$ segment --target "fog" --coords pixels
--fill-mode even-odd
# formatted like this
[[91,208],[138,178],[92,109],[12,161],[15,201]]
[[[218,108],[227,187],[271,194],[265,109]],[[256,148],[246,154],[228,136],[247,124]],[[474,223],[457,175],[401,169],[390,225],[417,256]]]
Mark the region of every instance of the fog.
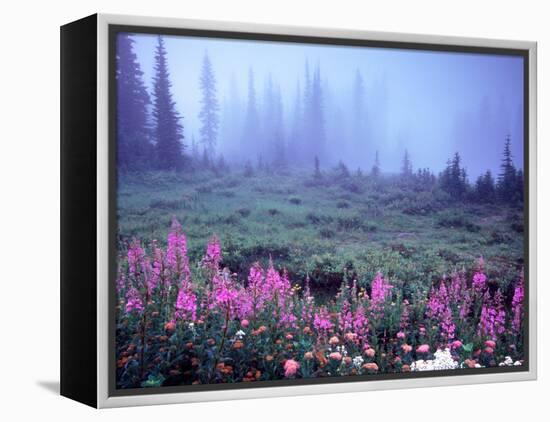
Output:
[[[172,36],[164,36],[174,101],[183,119],[185,142],[189,147],[193,138],[199,143],[201,95],[199,82],[204,55],[208,53],[216,80],[220,124],[215,151],[233,162],[256,161],[259,155],[268,161],[271,151],[263,145],[276,129],[287,150],[287,161],[313,165],[313,156],[319,154],[322,166],[332,165],[341,159],[351,168],[371,169],[378,150],[382,172],[398,172],[405,149],[409,152],[414,168],[429,168],[437,173],[443,169],[448,159],[457,151],[461,154],[470,179],[489,169],[498,174],[505,137],[511,135],[514,163],[519,168],[523,168],[523,61],[521,57],[373,48]],[[152,92],[156,35],[134,34],[134,50],[138,58],[148,90]],[[248,143],[244,140],[249,109],[249,81],[254,89],[259,125],[257,139]],[[304,99],[317,76],[319,81],[318,98],[320,109],[309,114],[310,123],[304,123]]]

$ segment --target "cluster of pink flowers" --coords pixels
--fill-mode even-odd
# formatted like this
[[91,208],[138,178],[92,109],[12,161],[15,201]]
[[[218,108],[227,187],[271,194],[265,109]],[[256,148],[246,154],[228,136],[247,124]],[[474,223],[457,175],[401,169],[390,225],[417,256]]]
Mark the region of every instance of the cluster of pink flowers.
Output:
[[512,327],[513,331],[517,334],[520,332],[522,324],[523,318],[523,312],[524,290],[524,285],[523,274],[515,287],[512,302],[512,310],[513,314],[512,323]]
[[284,369],[285,373],[284,372],[285,377],[290,378],[295,376],[297,372],[300,367],[300,364],[296,361],[292,359],[289,359],[285,361],[284,365]]
[[[284,358],[268,369],[285,377],[311,376],[315,373],[374,373],[391,365],[391,371],[408,370],[414,358],[431,359],[438,350],[448,349],[455,359],[463,355],[467,345],[473,356],[465,365],[493,362],[499,346],[505,344],[521,347],[524,306],[524,282],[521,276],[515,285],[513,297],[507,304],[501,290],[492,288],[496,283],[488,284],[481,259],[469,280],[465,271],[455,273],[433,285],[424,299],[410,303],[397,288],[399,281],[392,285],[378,272],[370,284],[370,297],[363,286],[359,293],[356,282],[344,283],[336,296],[318,304],[310,289],[308,276],[301,291],[300,285],[292,286],[287,272],[277,270],[271,258],[265,268],[259,262],[252,265],[244,282],[224,267],[220,240],[215,236],[210,239],[200,265],[191,270],[188,257],[187,240],[179,223],[174,218],[165,250],[153,240],[148,253],[137,240],[131,242],[126,253],[119,258],[117,289],[120,307],[118,319],[128,321],[120,326],[134,333],[134,345],[139,343],[141,360],[156,354],[143,352],[170,334],[181,335],[193,325],[193,335],[179,346],[191,351],[195,349],[190,339],[199,341],[205,354],[196,359],[214,360],[202,371],[215,369],[225,377],[232,373],[223,360],[224,353],[246,349],[248,337],[258,338],[247,350],[252,353],[250,366],[259,358],[259,348],[268,348],[270,352],[262,353],[268,363],[275,352]],[[298,357],[295,351],[296,346],[316,348]],[[246,379],[257,379],[256,372],[246,369]],[[155,336],[154,343],[147,340],[150,330]],[[162,360],[164,355],[159,351],[156,358]],[[486,346],[487,340],[496,346]]]
[[314,327],[318,330],[322,332],[327,332],[333,329],[334,325],[331,320],[330,314],[325,307],[321,307],[318,312],[314,316]]
[[505,332],[506,314],[503,305],[503,298],[500,290],[497,290],[493,296],[491,296],[488,290],[483,297],[483,303],[481,311],[481,314],[478,326],[478,335],[495,341],[499,336]]
[[197,298],[195,294],[192,289],[192,287],[189,283],[185,283],[187,284],[182,285],[178,293],[175,307],[176,309],[175,315],[177,319],[180,319],[190,321],[195,321],[197,316]]
[[427,305],[426,315],[437,322],[440,326],[441,334],[445,339],[450,340],[454,339],[456,325],[454,325],[450,302],[450,298],[444,281],[440,283],[439,289],[432,287],[429,299]]

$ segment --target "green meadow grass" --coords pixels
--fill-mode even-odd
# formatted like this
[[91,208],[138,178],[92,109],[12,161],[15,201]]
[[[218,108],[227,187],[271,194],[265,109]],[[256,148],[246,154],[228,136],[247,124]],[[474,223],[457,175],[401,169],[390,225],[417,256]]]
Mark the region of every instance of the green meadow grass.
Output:
[[425,292],[441,275],[470,266],[481,254],[485,259],[489,276],[506,290],[523,265],[523,221],[521,209],[490,204],[456,203],[438,189],[418,192],[401,186],[391,176],[377,183],[365,176],[340,177],[334,172],[325,172],[322,179],[314,179],[309,171],[294,169],[276,173],[256,171],[251,177],[244,177],[242,170],[222,174],[206,171],[191,174],[154,172],[120,175],[118,191],[118,230],[121,252],[131,238],[139,238],[146,245],[155,238],[164,245],[172,216],[178,218],[187,237],[191,262],[199,262],[207,241],[214,233],[221,239],[225,265],[245,278],[251,263],[258,261],[265,265],[270,256],[277,267],[286,267],[293,282],[302,283],[309,274],[313,289],[332,294],[344,280],[356,279],[359,285],[368,285],[378,270],[408,293]]

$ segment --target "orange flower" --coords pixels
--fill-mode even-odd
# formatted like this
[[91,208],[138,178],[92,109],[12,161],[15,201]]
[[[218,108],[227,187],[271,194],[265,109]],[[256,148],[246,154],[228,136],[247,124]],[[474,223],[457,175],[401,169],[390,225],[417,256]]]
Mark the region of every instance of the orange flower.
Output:
[[128,360],[128,357],[124,357],[117,362],[117,367],[120,368],[124,367]]
[[319,362],[321,366],[325,366],[326,365],[328,361],[323,352],[322,351],[318,351],[316,354],[316,357]]
[[469,368],[475,368],[476,363],[475,361],[470,359],[466,359],[464,362],[468,367]]
[[171,321],[170,321],[165,324],[165,330],[170,332],[175,331],[176,327],[176,326],[175,322]]
[[329,344],[333,346],[337,345],[339,344],[339,340],[337,336],[334,336],[329,339]]
[[367,370],[368,371],[378,371],[378,365],[376,363],[372,362],[371,363],[367,363],[363,365],[363,368]]
[[309,351],[304,354],[304,358],[305,360],[309,360],[313,359],[313,353]]
[[237,349],[236,350],[243,348],[243,342],[239,340],[238,340],[236,341],[235,341],[233,345],[233,349]]

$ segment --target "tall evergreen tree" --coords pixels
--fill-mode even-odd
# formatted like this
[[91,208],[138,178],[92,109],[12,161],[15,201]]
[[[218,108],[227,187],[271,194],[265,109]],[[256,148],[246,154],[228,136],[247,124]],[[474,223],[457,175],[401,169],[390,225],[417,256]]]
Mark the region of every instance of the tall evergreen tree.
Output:
[[521,202],[523,202],[524,198],[524,175],[522,170],[518,168],[516,175],[516,199]]
[[484,174],[479,176],[476,181],[475,188],[475,197],[477,201],[482,202],[489,202],[494,201],[495,197],[495,184],[494,179],[490,170],[486,170],[488,171]]
[[[308,157],[317,155],[322,159],[326,158],[326,143],[325,126],[323,104],[323,94],[320,68],[318,64],[312,77],[310,88],[306,90],[307,96],[305,100],[304,113],[304,139],[306,147],[305,152]],[[306,80],[310,79],[307,76]]]
[[468,183],[466,169],[461,166],[461,158],[458,152],[453,155],[453,159],[448,161],[446,169],[440,174],[440,186],[445,191],[454,199],[462,199],[468,190]]
[[156,151],[157,167],[161,169],[177,169],[183,167],[183,127],[180,121],[180,116],[176,109],[176,105],[172,98],[171,85],[167,62],[167,54],[162,36],[158,36],[157,45],[155,55],[155,71],[153,95],[154,95],[153,110],[154,136],[156,144]]
[[409,153],[407,149],[405,149],[405,150],[402,163],[401,172],[401,176],[405,179],[409,178],[412,176],[413,172],[413,168]]
[[234,74],[231,74],[230,80],[228,97],[224,98],[222,114],[220,121],[220,130],[219,139],[223,141],[224,150],[231,160],[239,159],[241,148],[241,141],[243,133],[243,128],[244,116],[239,87]]
[[362,75],[358,68],[355,74],[353,85],[352,105],[353,125],[353,132],[354,144],[358,147],[364,148],[365,132],[365,120],[366,116],[365,97],[365,89]]
[[250,68],[248,78],[248,94],[246,114],[244,124],[242,143],[243,149],[242,149],[249,157],[260,153],[259,142],[260,132],[258,111],[253,70]]
[[379,154],[378,149],[375,154],[375,159],[374,164],[371,171],[371,176],[374,178],[378,178],[380,175],[381,169],[380,171],[380,167]]
[[273,158],[274,163],[279,166],[285,166],[287,155],[284,131],[283,108],[282,98],[280,86],[278,85],[274,88],[273,107],[273,128],[272,139],[274,155]]
[[516,177],[517,175],[515,167],[513,163],[511,149],[511,140],[510,136],[507,136],[505,142],[502,161],[501,162],[501,171],[498,177],[497,186],[497,192],[500,199],[504,201],[513,201],[516,196],[517,186],[517,182]]
[[296,86],[296,92],[294,101],[294,105],[292,109],[291,120],[291,128],[289,136],[288,145],[288,149],[289,155],[292,159],[297,160],[301,154],[300,145],[302,126],[302,100],[301,89],[299,79]]
[[129,34],[120,34],[117,39],[116,62],[117,97],[117,169],[132,170],[142,169],[150,165],[150,159],[153,145],[150,141],[150,128],[148,122],[148,112],[147,108],[150,103],[150,99],[143,80],[143,74],[133,48],[134,41]]
[[209,155],[213,158],[215,153],[215,148],[217,140],[219,124],[219,105],[217,97],[216,81],[211,62],[206,52],[203,59],[202,69],[200,79],[200,86],[202,93],[201,105],[202,105],[199,117],[202,126],[200,130],[201,140]]

